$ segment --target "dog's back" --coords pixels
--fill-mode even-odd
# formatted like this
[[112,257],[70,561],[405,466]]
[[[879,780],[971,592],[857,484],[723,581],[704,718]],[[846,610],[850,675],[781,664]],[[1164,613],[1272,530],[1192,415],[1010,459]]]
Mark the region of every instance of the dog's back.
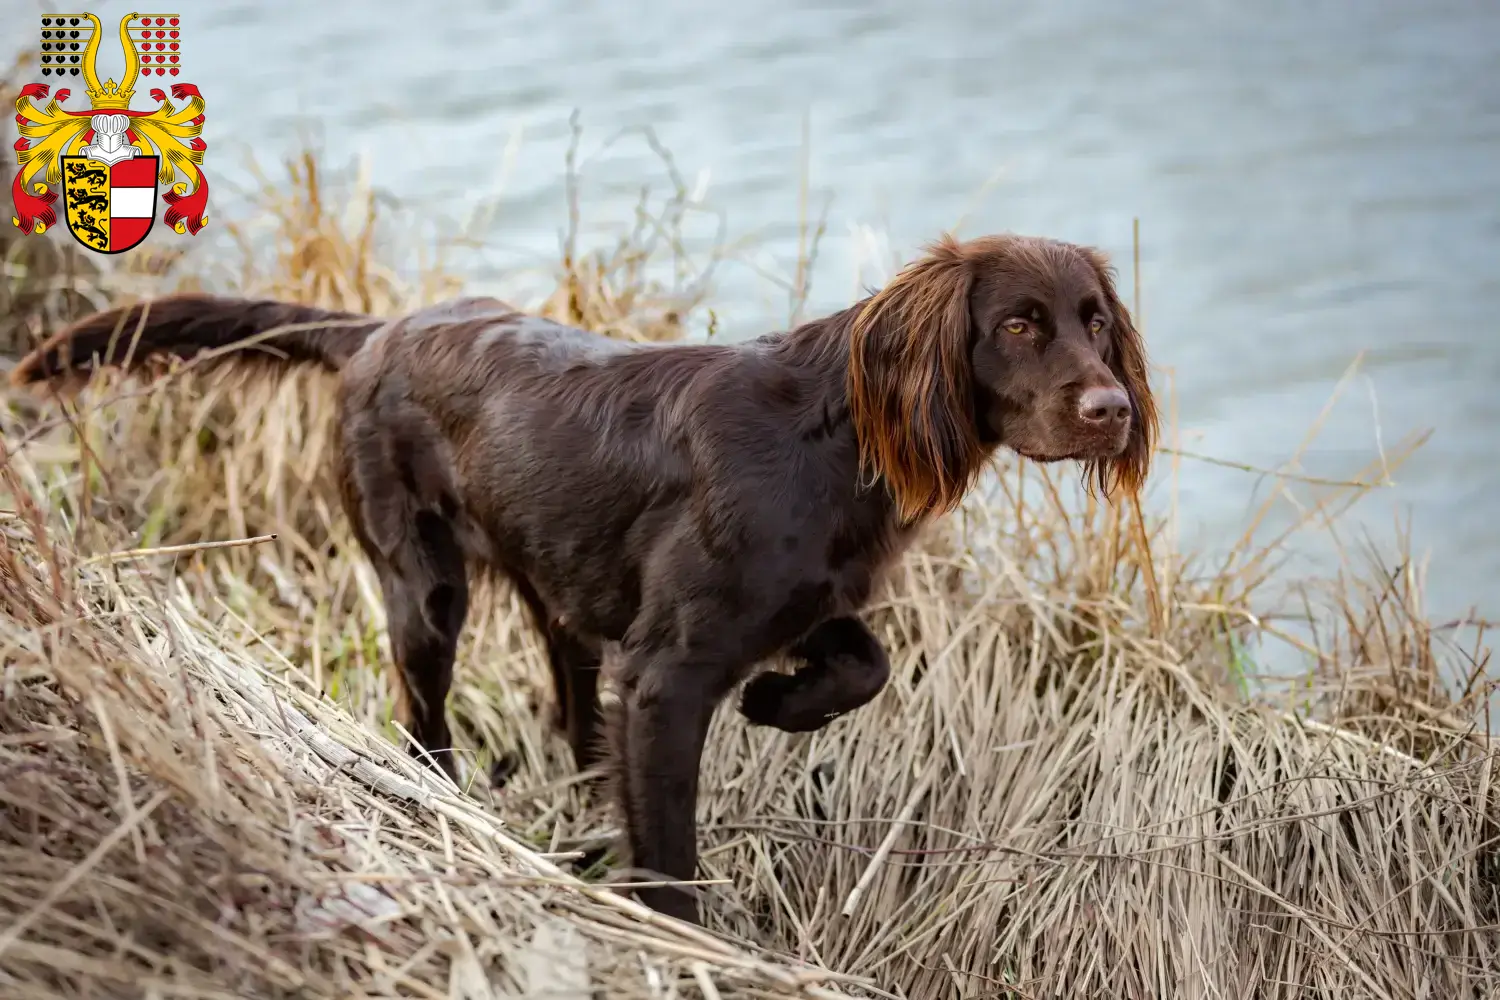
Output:
[[[651,514],[689,489],[688,457],[670,444],[674,405],[692,395],[694,380],[728,355],[724,349],[631,344],[531,316],[491,299],[467,299],[404,316],[377,331],[343,369],[340,474],[346,505],[368,544],[381,554],[395,551],[411,524],[428,517],[450,522],[467,560],[513,577],[554,615],[569,617],[578,631],[598,636],[617,635],[628,625],[638,602],[637,564],[652,537]],[[634,363],[664,352],[675,355],[678,378],[663,380],[659,366]]]

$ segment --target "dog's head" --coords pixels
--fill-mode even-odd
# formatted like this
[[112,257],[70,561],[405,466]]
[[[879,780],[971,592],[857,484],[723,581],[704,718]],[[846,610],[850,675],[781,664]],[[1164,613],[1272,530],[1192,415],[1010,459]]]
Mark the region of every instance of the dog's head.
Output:
[[1084,464],[1087,480],[1107,495],[1118,489],[1138,491],[1147,473],[1159,425],[1143,343],[1117,293],[1107,260],[1096,250],[1056,241],[1018,236],[989,236],[962,243],[945,236],[866,303],[852,324],[848,396],[865,466],[885,477],[903,517],[914,518],[955,508],[995,448],[1002,445],[1036,461],[1076,460]]

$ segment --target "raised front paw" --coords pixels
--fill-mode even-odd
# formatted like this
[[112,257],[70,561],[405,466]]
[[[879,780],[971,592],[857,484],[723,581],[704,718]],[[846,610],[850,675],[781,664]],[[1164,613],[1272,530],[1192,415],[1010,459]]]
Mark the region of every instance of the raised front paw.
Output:
[[810,677],[805,670],[791,675],[774,672],[762,673],[750,681],[743,690],[739,708],[740,713],[753,724],[772,727],[790,733],[809,732],[818,730],[837,717],[838,713],[831,713],[817,703]]

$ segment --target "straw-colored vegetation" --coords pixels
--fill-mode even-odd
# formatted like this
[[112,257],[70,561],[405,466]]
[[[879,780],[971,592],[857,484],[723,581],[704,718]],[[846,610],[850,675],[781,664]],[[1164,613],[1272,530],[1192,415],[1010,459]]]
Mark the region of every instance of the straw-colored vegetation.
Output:
[[[1486,698],[1482,639],[1430,626],[1410,572],[1355,571],[1328,584],[1306,649],[1314,669],[1283,689],[1247,695],[1248,658],[1279,547],[1241,547],[1227,565],[1200,565],[1170,547],[1166,520],[1078,501],[1069,477],[1003,463],[986,492],[931,533],[870,615],[896,666],[890,689],[869,707],[808,737],[753,730],[727,708],[717,719],[704,767],[703,840],[709,934],[662,921],[610,892],[573,860],[612,836],[615,817],[576,782],[563,741],[546,727],[546,665],[509,592],[487,588],[474,602],[451,706],[477,775],[462,793],[412,764],[396,743],[377,592],[338,512],[326,471],[332,415],[329,379],[306,371],[273,385],[185,372],[151,388],[106,375],[72,404],[7,398],[0,481],[0,995],[7,997],[793,997],[1488,997],[1500,990],[1500,818],[1493,747],[1474,723]],[[368,190],[327,185],[309,156],[266,189],[236,288],[386,313],[454,291],[438,267],[402,279]],[[573,242],[552,291],[527,304],[623,337],[675,338],[708,292],[681,264],[678,196],[601,251]],[[30,301],[29,338],[53,322],[59,283],[14,261],[63,252],[66,237],[6,242],[6,317]],[[514,754],[520,770],[497,792],[479,777],[494,752]],[[1322,494],[1307,516],[1315,524],[1361,486]]]

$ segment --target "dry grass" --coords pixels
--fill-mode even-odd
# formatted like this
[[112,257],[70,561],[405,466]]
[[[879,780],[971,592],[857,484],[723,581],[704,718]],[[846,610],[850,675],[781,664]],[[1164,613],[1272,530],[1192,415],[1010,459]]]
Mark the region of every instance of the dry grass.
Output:
[[[1012,465],[914,552],[870,618],[893,652],[893,684],[873,705],[809,737],[750,730],[729,710],[717,718],[704,773],[704,872],[712,937],[655,919],[573,872],[570,859],[613,833],[614,816],[577,786],[563,742],[545,727],[546,666],[512,596],[500,588],[475,599],[451,707],[478,774],[494,751],[513,752],[521,770],[500,794],[476,783],[463,794],[413,766],[393,741],[380,607],[328,487],[329,381],[310,372],[270,385],[186,373],[150,390],[106,376],[75,407],[14,405],[6,420],[0,534],[0,996],[774,997],[829,994],[916,997],[1487,997],[1500,990],[1500,819],[1493,747],[1471,724],[1485,701],[1486,649],[1426,623],[1410,573],[1351,572],[1323,588],[1308,648],[1317,666],[1306,677],[1250,699],[1241,691],[1278,547],[1241,548],[1228,564],[1203,568],[1169,548],[1170,522],[1081,503],[1065,479]],[[436,266],[410,278],[379,265],[384,229],[368,190],[331,191],[310,158],[288,166],[292,195],[268,190],[258,217],[276,251],[274,267],[242,268],[235,283],[246,290],[387,312],[453,291]],[[688,199],[678,194],[600,251],[572,238],[553,291],[527,304],[622,337],[674,338],[707,293],[673,235]],[[1307,515],[1314,526],[1359,489],[1329,490]],[[247,544],[162,553],[159,548],[272,535]],[[273,259],[246,230],[246,261]]]

